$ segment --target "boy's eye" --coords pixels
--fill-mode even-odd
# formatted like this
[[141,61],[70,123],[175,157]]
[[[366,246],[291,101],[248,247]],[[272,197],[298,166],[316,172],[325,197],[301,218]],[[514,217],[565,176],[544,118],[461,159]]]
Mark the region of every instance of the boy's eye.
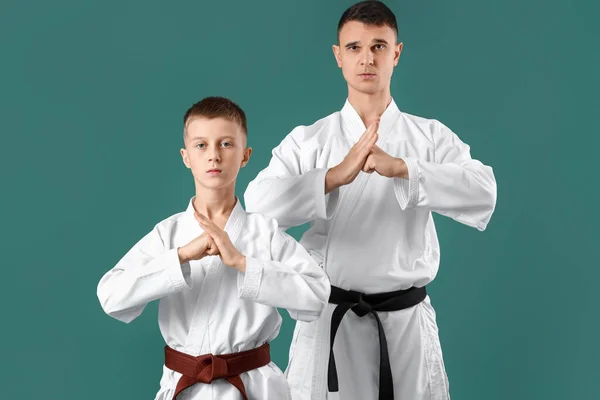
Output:
[[221,145],[223,147],[230,147],[233,145],[229,142],[222,142]]
[[374,47],[378,50],[381,50],[385,48],[385,45],[381,44],[379,44]]
[[347,48],[352,51],[353,51],[359,48],[357,47],[359,46],[351,46]]
[[196,147],[201,148],[205,148],[206,145],[204,143],[200,143],[196,145]]

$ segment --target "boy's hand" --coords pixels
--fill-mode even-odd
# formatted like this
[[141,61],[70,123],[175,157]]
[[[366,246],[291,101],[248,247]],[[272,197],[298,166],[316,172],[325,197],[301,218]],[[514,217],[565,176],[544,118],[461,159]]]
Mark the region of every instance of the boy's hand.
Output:
[[205,231],[213,240],[217,247],[219,256],[220,256],[224,264],[237,269],[242,272],[245,272],[246,266],[246,257],[240,253],[231,241],[227,233],[203,215],[196,212],[194,215],[196,219]]
[[353,146],[342,162],[328,171],[326,175],[325,184],[325,194],[341,186],[351,183],[356,177],[363,167],[366,159],[370,153],[378,138],[379,119],[369,126],[360,138]]
[[218,255],[219,250],[216,244],[212,238],[208,233],[205,232],[191,241],[185,246],[178,248],[178,253],[179,259],[182,264],[191,260],[199,260],[208,255]]
[[382,149],[375,145],[368,156],[362,169],[365,173],[371,173],[375,171],[380,175],[387,177],[399,177],[407,179],[408,177],[408,171],[405,163],[402,159],[393,157],[382,150]]

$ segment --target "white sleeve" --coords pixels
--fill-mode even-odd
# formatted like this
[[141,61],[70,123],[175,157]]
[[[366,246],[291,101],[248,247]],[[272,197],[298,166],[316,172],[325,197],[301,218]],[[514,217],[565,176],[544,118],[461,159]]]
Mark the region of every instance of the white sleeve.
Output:
[[328,168],[316,168],[316,161],[317,151],[312,151],[308,154],[303,154],[300,147],[295,138],[303,127],[297,127],[272,151],[272,157],[268,166],[258,174],[254,180],[249,183],[244,195],[245,207],[248,212],[257,212],[277,219],[281,228],[285,229],[318,219],[330,219],[338,203],[339,189],[336,189],[325,195],[325,178]]
[[468,226],[476,228],[481,231],[485,230],[495,209],[497,193],[496,181],[492,168],[471,157],[470,152],[470,147],[459,139],[457,135],[444,125],[436,121],[436,130],[433,136],[435,144],[435,157],[434,162],[428,162],[415,158],[408,157],[403,159],[408,167],[408,179],[394,178],[394,187],[397,199],[402,209],[409,209],[415,207],[421,207],[449,217]]
[[268,261],[250,257],[246,257],[246,272],[238,274],[238,291],[241,298],[252,300],[265,305],[280,308],[285,308],[293,319],[303,321],[313,321],[319,317],[327,304],[331,289],[329,278],[323,270],[300,244],[290,236],[276,227],[272,241],[272,260]]
[[126,323],[131,322],[140,315],[148,303],[191,286],[190,263],[180,264],[176,248],[165,251],[163,242],[156,226],[155,228],[134,245],[118,263],[102,277],[97,287],[97,296],[104,311],[112,317]]

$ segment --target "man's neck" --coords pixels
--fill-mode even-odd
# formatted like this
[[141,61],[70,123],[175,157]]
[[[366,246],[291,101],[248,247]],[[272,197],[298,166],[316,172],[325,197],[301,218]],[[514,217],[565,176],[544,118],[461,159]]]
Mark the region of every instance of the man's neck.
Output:
[[381,92],[370,94],[361,93],[349,87],[348,98],[349,102],[358,114],[366,127],[367,127],[377,120],[385,111],[391,102],[392,100],[391,94],[389,88]]
[[237,199],[235,195],[234,187],[230,187],[221,189],[208,189],[197,185],[196,190],[196,195],[193,204],[194,208],[198,213],[202,214],[211,220],[218,220],[227,219],[236,205]]

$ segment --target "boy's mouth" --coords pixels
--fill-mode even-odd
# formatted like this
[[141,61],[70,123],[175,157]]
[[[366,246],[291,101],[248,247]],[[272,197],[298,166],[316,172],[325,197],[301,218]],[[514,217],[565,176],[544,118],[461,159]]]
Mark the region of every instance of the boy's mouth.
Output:
[[211,169],[207,171],[208,174],[214,176],[219,175],[222,171],[219,169]]

